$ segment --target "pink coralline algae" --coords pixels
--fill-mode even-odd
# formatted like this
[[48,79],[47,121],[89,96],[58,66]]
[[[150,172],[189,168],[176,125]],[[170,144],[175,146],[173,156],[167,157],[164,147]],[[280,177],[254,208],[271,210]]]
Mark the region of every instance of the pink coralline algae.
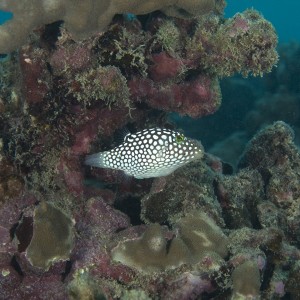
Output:
[[204,116],[212,113],[216,111],[220,104],[220,90],[217,81],[205,76],[199,75],[198,77],[187,83],[176,84],[172,84],[166,87],[162,87],[158,84],[155,86],[151,80],[147,79],[143,79],[139,80],[133,79],[129,82],[130,91],[133,99],[138,102],[143,101],[153,108],[176,112],[180,114],[186,114],[192,117]]
[[181,71],[183,71],[184,66],[184,62],[181,59],[175,58],[169,55],[164,51],[159,53],[155,54],[152,55],[152,60],[153,64],[149,68],[149,74],[151,79],[157,82],[164,81],[165,81],[179,75]]
[[105,30],[78,42],[57,22],[36,29],[27,43],[0,63],[0,177],[0,290],[2,299],[199,299],[228,298],[240,295],[271,299],[279,295],[297,297],[300,291],[293,282],[299,282],[299,172],[300,164],[299,153],[294,144],[292,130],[284,122],[277,122],[255,135],[244,152],[235,174],[228,175],[228,167],[218,158],[206,153],[201,160],[194,161],[163,178],[137,180],[116,171],[85,167],[84,162],[85,155],[111,149],[117,146],[116,137],[125,125],[135,132],[154,127],[176,129],[167,119],[167,113],[172,112],[197,118],[214,113],[221,104],[220,78],[239,73],[244,76],[268,73],[277,61],[276,45],[277,40],[274,28],[255,11],[249,10],[230,19],[223,18],[223,0],[208,2],[210,14],[194,17],[176,7],[165,8],[169,17],[158,11],[144,18],[128,18],[119,14]]
[[36,49],[33,49],[30,45],[20,51],[20,63],[21,71],[23,75],[22,82],[22,91],[27,103],[31,104],[35,104],[42,101],[51,88],[52,82],[50,74],[47,68],[45,57],[46,57],[47,53],[46,51],[41,51],[38,55],[35,53]]

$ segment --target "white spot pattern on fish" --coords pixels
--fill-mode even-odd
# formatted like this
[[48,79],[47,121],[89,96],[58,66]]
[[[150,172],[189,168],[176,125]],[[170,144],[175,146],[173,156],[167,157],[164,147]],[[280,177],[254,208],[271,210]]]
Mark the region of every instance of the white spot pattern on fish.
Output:
[[127,174],[139,179],[164,176],[167,176],[178,168],[193,160],[201,158],[204,153],[202,145],[198,142],[191,139],[187,138],[181,133],[169,129],[154,128],[143,130],[134,134],[127,134],[122,144],[111,150],[90,155],[86,157],[85,164],[92,166],[103,168],[108,168],[122,170]]

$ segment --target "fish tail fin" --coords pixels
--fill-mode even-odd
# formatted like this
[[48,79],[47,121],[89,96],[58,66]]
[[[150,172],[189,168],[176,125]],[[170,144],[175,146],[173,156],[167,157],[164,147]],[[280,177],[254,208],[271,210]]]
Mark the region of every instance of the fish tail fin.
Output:
[[85,164],[90,166],[99,167],[104,167],[103,157],[103,153],[99,152],[101,153],[97,153],[90,155],[86,156],[85,160]]

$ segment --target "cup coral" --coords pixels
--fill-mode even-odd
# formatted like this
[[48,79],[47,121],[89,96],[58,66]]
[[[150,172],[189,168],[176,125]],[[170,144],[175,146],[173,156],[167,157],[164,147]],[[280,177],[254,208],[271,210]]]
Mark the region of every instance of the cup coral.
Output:
[[52,264],[60,260],[66,260],[68,259],[73,246],[73,240],[74,236],[73,229],[73,221],[61,211],[50,204],[42,201],[36,209],[35,208],[33,223],[33,234],[32,239],[26,251],[26,256],[32,265],[47,271]]

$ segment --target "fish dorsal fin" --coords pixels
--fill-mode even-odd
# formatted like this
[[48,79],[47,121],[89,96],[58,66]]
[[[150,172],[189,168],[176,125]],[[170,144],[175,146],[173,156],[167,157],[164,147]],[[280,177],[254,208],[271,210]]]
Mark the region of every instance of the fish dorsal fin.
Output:
[[123,142],[127,142],[129,137],[131,136],[131,132],[129,131],[128,127],[125,127],[121,129],[120,134],[123,139]]
[[133,135],[129,132],[124,136],[124,142],[128,142],[130,137],[131,136]]
[[114,135],[115,141],[117,145],[120,145],[127,141],[128,137],[132,134],[131,133],[127,127],[126,126],[122,128],[117,130]]

